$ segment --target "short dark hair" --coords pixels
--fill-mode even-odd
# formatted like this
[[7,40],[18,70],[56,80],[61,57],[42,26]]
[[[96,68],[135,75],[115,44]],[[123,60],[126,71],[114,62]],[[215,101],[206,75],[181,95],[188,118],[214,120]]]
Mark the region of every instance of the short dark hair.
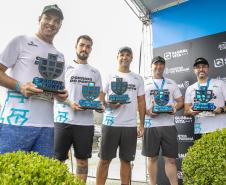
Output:
[[82,35],[78,37],[76,43],[76,47],[78,43],[79,43],[80,39],[84,39],[90,41],[91,43],[91,47],[93,45],[93,41],[91,37],[87,35]]

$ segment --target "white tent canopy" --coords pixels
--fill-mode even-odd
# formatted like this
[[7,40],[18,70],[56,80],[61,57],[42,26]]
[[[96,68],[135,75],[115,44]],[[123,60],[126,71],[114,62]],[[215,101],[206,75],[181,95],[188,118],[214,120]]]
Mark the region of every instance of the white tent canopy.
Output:
[[180,4],[184,2],[188,1],[190,0],[124,0],[128,5],[131,9],[141,21],[145,24],[149,23],[150,21],[150,13],[152,13],[171,7]]

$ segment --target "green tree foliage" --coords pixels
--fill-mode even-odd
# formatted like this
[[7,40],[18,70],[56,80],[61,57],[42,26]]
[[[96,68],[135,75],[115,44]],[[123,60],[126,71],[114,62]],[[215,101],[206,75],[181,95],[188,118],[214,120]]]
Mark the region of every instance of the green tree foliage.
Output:
[[14,153],[8,153],[0,155],[0,185],[84,185],[84,183],[80,182],[74,175],[69,172],[67,166],[63,163],[56,160],[45,157],[33,152],[29,153],[21,152],[23,151],[19,151]]
[[220,131],[218,130],[214,132],[208,134],[204,134],[201,139],[197,140],[194,145],[190,147],[182,163],[183,174],[184,178],[184,184],[187,185],[226,185],[226,128]]

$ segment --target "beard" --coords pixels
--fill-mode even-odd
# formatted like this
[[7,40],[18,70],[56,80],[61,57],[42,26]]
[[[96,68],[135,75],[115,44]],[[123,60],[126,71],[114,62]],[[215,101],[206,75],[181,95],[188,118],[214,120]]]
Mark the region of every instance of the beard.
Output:
[[82,55],[78,53],[76,53],[78,58],[78,59],[83,60],[88,60],[86,59],[90,56],[86,53],[86,55]]
[[198,77],[199,75],[199,78],[203,79],[207,77],[207,74],[202,74],[200,75],[199,73]]

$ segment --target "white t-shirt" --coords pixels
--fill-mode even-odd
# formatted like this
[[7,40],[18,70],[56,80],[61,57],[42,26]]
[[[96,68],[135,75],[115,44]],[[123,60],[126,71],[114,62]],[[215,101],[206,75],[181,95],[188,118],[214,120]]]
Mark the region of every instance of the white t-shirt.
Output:
[[105,125],[119,127],[136,127],[137,125],[137,105],[138,107],[137,100],[137,96],[141,96],[144,95],[144,82],[141,76],[132,72],[126,73],[122,73],[117,71],[117,72],[112,75],[111,74],[104,85],[104,87],[103,92],[106,93],[106,101],[108,101],[109,95],[114,94],[111,88],[111,82],[115,82],[117,77],[118,78],[122,78],[122,81],[128,83],[128,87],[125,93],[124,94],[129,96],[129,100],[131,103],[121,105],[118,109],[113,109],[107,108],[104,114],[103,123]]
[[[77,103],[79,103],[79,100],[84,99],[82,92],[82,87],[88,85],[88,83],[93,82],[95,83],[95,86],[100,87],[100,91],[102,91],[102,84],[100,72],[96,69],[88,64],[79,64],[74,62],[67,68],[66,72],[65,77],[66,90],[67,88],[69,95],[68,99]],[[54,104],[54,121],[60,123],[66,123],[76,125],[93,125],[94,123],[93,112],[92,110],[78,111],[74,111],[67,105],[60,102],[55,101]]]
[[[63,54],[56,50],[54,46],[43,41],[35,36],[30,37],[26,36],[18,36],[11,41],[6,48],[0,55],[0,63],[9,68],[8,75],[22,83],[31,82],[34,77],[42,77],[38,69],[38,57],[44,58],[48,58],[48,54],[53,54],[58,55],[56,60],[64,62],[64,58]],[[53,127],[53,97],[51,93],[44,93],[47,95],[42,95],[41,99],[36,96],[31,96],[30,98],[26,98],[21,94],[9,89],[7,89],[5,96],[6,98],[1,111],[0,118],[0,123],[7,124],[22,126],[47,127]],[[64,71],[59,77],[53,80],[64,81]]]
[[[212,132],[218,129],[226,128],[226,114],[224,113],[222,114],[210,114],[210,116],[206,115],[201,117],[200,115],[195,116],[195,121],[194,130],[195,134]],[[216,107],[224,107],[224,106],[226,99],[226,84],[222,80],[212,79],[211,78],[209,85],[208,90],[212,90],[214,94],[214,97],[208,102],[213,103],[214,103]],[[194,104],[195,90],[199,90],[198,83],[199,82],[197,82],[187,88],[185,96],[185,103],[191,104],[190,103]],[[202,84],[199,85],[203,86],[205,86],[208,84],[206,83]],[[201,115],[206,113],[204,111]]]
[[[145,116],[145,128],[155,127],[166,126],[170,126],[174,125],[174,115],[171,115],[167,113],[160,113],[159,115],[154,118],[153,118],[148,115]],[[172,80],[167,78],[163,78],[165,79],[164,87],[163,85],[163,90],[168,93],[169,93],[169,101],[167,104],[167,105],[171,105],[175,104],[175,99],[176,99],[182,96],[181,92],[179,88],[176,83]],[[147,110],[151,108],[154,100],[154,95],[152,94],[158,91],[158,90],[153,81],[153,79],[150,79],[145,88],[145,92],[146,108]],[[154,79],[155,82],[160,89],[161,89],[161,87],[163,79]]]

